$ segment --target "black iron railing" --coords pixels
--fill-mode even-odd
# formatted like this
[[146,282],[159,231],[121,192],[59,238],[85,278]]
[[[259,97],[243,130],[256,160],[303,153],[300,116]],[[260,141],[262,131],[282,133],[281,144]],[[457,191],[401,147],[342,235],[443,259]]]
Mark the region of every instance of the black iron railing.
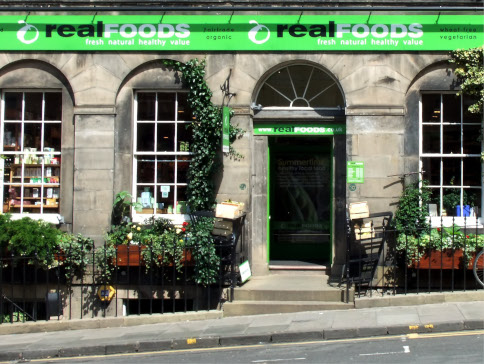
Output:
[[[430,219],[428,226],[410,234],[404,229],[397,230],[391,224],[391,213],[369,215],[374,223],[373,227],[360,228],[352,220],[347,220],[347,256],[341,280],[347,284],[347,289],[354,286],[356,296],[371,296],[375,294],[388,295],[430,292],[480,290],[484,288],[483,276],[484,262],[484,230],[478,225],[477,220],[463,217],[449,219],[438,218]],[[390,216],[389,220],[383,222],[385,214]]]
[[24,256],[18,252],[6,251],[0,252],[0,323],[56,319],[81,319],[87,317],[96,317],[170,313],[216,309],[226,300],[231,300],[233,295],[227,287],[235,287],[237,277],[235,272],[236,262],[235,245],[223,239],[214,239],[215,250],[218,260],[207,260],[197,243],[179,239],[154,251],[151,245],[144,246],[136,244],[112,246],[105,245],[94,249],[69,249],[52,252],[50,261],[41,260],[36,256]]

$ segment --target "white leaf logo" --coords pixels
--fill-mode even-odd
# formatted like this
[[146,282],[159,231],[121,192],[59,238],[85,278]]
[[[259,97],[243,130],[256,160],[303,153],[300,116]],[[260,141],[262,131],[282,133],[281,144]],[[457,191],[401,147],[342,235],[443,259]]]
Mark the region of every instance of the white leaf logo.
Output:
[[[28,24],[23,20],[18,21],[19,24],[26,24],[17,32],[17,36],[18,40],[25,44],[29,44],[33,43],[37,40],[39,36],[39,32],[37,28],[35,26]],[[32,30],[36,32],[34,37],[30,39],[26,39],[26,35],[30,32],[30,34]]]
[[[262,44],[266,42],[267,42],[270,37],[270,31],[268,27],[267,26],[258,24],[258,22],[254,20],[252,20],[248,23],[252,24],[256,24],[256,26],[251,29],[248,34],[249,39],[254,43],[257,44]],[[267,33],[266,38],[259,40],[256,39],[257,33],[264,29]]]

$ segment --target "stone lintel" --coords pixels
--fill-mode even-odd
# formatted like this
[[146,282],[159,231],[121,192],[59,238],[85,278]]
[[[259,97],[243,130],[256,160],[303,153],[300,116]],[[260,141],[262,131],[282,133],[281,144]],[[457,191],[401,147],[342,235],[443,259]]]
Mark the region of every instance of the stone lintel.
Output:
[[116,109],[115,105],[79,105],[74,107],[74,114],[77,115],[116,115]]

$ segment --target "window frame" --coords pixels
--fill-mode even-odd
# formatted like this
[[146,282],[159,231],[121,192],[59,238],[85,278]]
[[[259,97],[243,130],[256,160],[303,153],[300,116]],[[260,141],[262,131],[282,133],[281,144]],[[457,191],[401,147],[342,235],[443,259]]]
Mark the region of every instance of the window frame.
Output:
[[[464,137],[463,130],[464,126],[480,125],[482,128],[482,121],[479,123],[464,123],[465,95],[456,91],[438,91],[421,91],[419,97],[419,169],[423,174],[424,168],[423,158],[440,158],[439,177],[439,185],[428,185],[430,188],[439,190],[440,201],[439,212],[444,208],[443,201],[444,189],[449,188],[454,188],[460,190],[460,204],[462,210],[463,202],[463,190],[474,189],[479,189],[479,186],[464,185],[464,163],[465,158],[480,158],[482,154],[464,153]],[[481,171],[480,185],[481,195],[481,199],[479,209],[479,215],[467,217],[461,216],[443,216],[442,214],[430,218],[437,224],[443,223],[448,226],[455,224],[462,226],[472,224],[477,224],[482,228],[484,217],[483,211],[484,203],[484,162],[480,159]],[[438,122],[423,122],[423,95],[440,95],[440,118]],[[460,183],[458,187],[444,184],[443,167],[444,159],[456,158],[460,160]],[[425,125],[434,125],[440,127],[439,132],[440,136],[438,153],[423,153],[424,130],[423,129]],[[460,153],[444,153],[444,126],[453,126],[460,126]],[[444,121],[444,95],[455,95],[460,97],[460,122],[450,122]],[[481,141],[481,153],[484,152],[484,141]]]
[[[187,151],[178,151],[178,126],[191,124],[194,120],[178,120],[179,94],[188,94],[188,90],[172,89],[135,89],[133,97],[133,140],[132,191],[132,195],[136,202],[138,198],[137,194],[139,187],[153,187],[155,202],[157,205],[157,190],[161,185],[165,186],[169,186],[174,189],[173,200],[173,208],[174,212],[171,214],[158,212],[156,207],[153,205],[153,213],[139,213],[133,207],[132,211],[133,221],[140,223],[150,216],[161,217],[172,220],[176,223],[181,223],[187,220],[186,214],[177,214],[175,204],[178,199],[178,187],[188,186],[188,182],[178,182],[178,164],[180,163],[178,157],[190,157],[194,153]],[[138,120],[138,95],[144,93],[153,93],[156,95],[155,106],[155,120]],[[138,145],[138,124],[152,124],[154,123],[154,151],[137,151]],[[174,125],[174,138],[173,136],[174,147],[174,151],[157,151],[158,124],[163,124]],[[158,115],[159,95],[164,93],[169,94],[175,94],[175,120],[158,120]],[[138,183],[138,168],[139,158],[145,156],[154,158],[154,181],[149,183]],[[174,157],[174,170],[173,181],[169,182],[158,182],[158,171],[157,164],[160,157]]]
[[[0,153],[3,155],[17,156],[22,156],[21,169],[21,183],[6,182],[3,175],[0,185],[0,194],[2,197],[2,212],[3,210],[5,186],[20,185],[21,194],[20,199],[21,203],[20,212],[7,212],[12,215],[12,219],[19,219],[25,217],[29,217],[35,220],[41,219],[54,224],[59,224],[63,219],[61,215],[61,204],[62,198],[61,193],[62,179],[61,181],[62,161],[63,110],[63,93],[61,89],[44,89],[16,88],[8,89],[6,88],[1,90],[0,97],[0,119],[1,123],[0,132]],[[24,155],[25,155],[24,144],[25,123],[34,124],[40,124],[42,136],[40,150],[35,152],[35,155],[42,157],[42,163],[37,165],[42,168],[41,177],[41,181],[38,187],[40,190],[39,199],[43,202],[44,194],[44,189],[50,187],[58,189],[58,212],[52,213],[45,213],[45,207],[42,202],[38,213],[29,212],[25,212],[24,190],[25,186],[29,184],[24,181],[25,177],[25,168],[31,168],[31,166],[26,167]],[[4,151],[4,144],[5,126],[9,124],[21,124],[21,144],[18,151]],[[25,118],[26,102],[26,94],[35,93],[42,94],[42,120],[28,120]],[[22,93],[21,119],[11,120],[6,120],[5,116],[6,110],[5,102],[7,93]],[[61,140],[59,151],[44,151],[45,143],[45,126],[49,124],[56,125],[60,125]],[[60,120],[45,120],[46,112],[46,102],[45,95],[49,93],[56,93],[60,95],[61,101]],[[48,166],[59,166],[59,183],[48,183],[44,181],[45,171]],[[45,155],[52,155],[55,157],[60,157],[60,163],[56,164],[45,164]],[[5,175],[5,162],[3,158],[0,159],[0,171]]]

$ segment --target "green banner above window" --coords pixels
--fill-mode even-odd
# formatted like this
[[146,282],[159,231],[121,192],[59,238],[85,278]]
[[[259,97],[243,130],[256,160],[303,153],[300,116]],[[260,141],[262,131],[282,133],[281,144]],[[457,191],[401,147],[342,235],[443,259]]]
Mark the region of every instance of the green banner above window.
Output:
[[312,124],[304,125],[298,124],[292,125],[286,124],[282,125],[266,125],[254,126],[254,135],[301,135],[315,136],[320,135],[330,135],[345,134],[346,130],[345,125],[326,125]]
[[86,15],[69,16],[45,15],[2,16],[0,24],[0,50],[25,51],[218,51],[433,51],[443,51],[482,46],[484,42],[482,15],[291,15],[159,15],[118,16]]

